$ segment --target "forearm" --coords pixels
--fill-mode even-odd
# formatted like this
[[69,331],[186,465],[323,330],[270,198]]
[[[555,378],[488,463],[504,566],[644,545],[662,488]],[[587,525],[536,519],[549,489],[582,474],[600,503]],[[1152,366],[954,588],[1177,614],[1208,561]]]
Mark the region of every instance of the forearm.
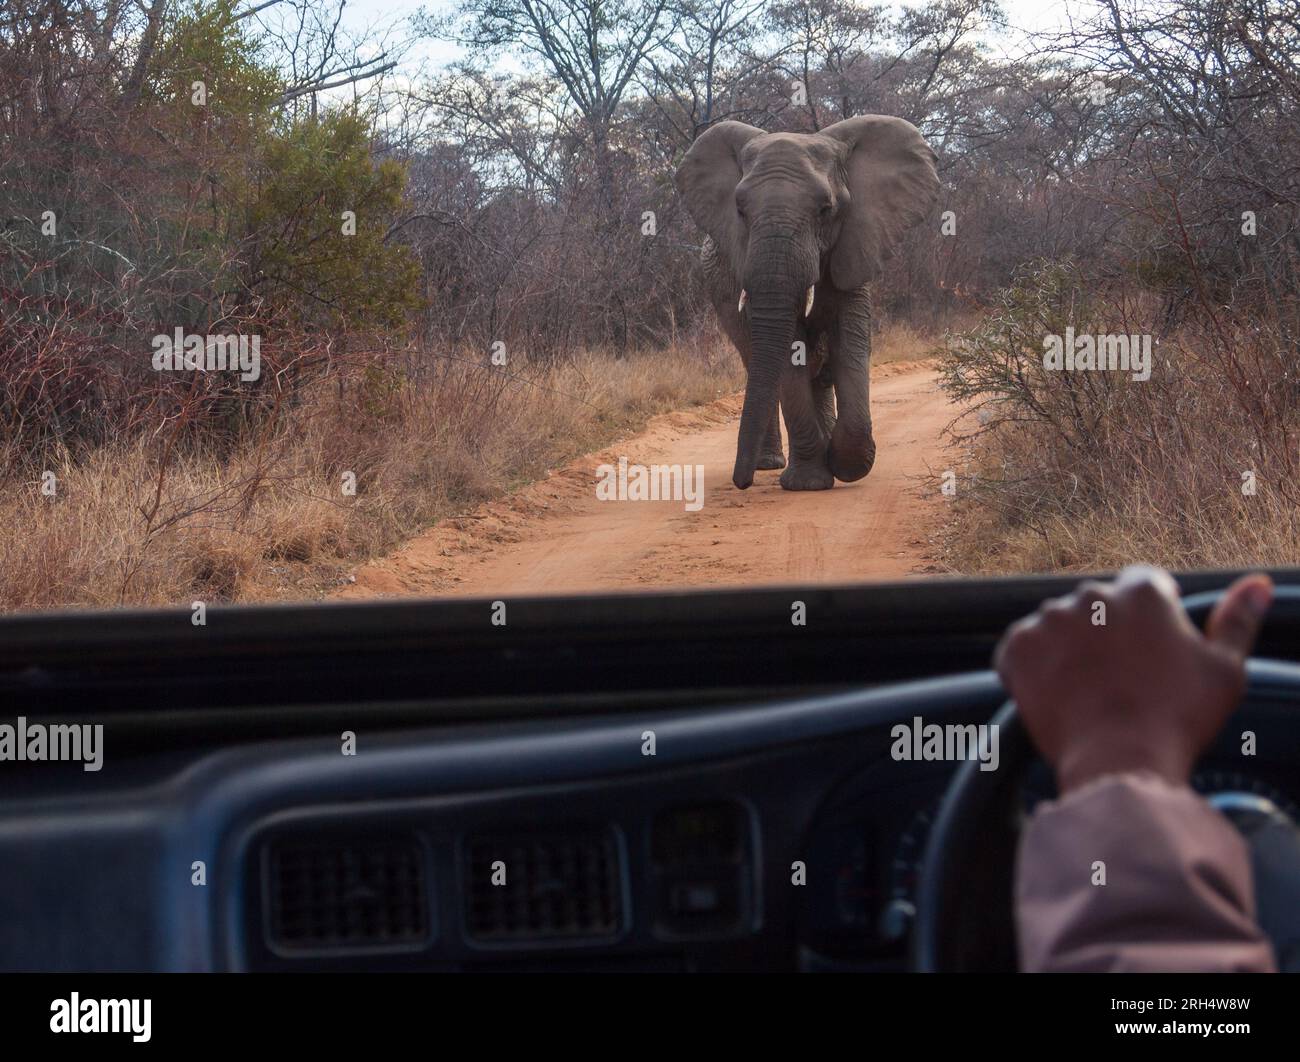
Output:
[[1248,849],[1231,825],[1188,788],[1143,774],[1112,774],[1098,779],[1037,810],[1022,838],[1017,865],[1016,906],[1022,970],[1038,971],[1272,971],[1276,967],[1271,947],[1256,924]]

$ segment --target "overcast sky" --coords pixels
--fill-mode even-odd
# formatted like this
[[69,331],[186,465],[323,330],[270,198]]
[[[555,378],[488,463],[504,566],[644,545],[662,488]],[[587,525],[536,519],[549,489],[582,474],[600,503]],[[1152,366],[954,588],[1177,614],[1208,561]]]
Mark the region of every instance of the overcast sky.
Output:
[[[1017,49],[1017,39],[1021,34],[1054,30],[1064,26],[1070,11],[1076,15],[1093,7],[1087,0],[1001,0],[1011,24],[1018,33],[1008,40],[989,41],[994,50],[1014,54]],[[451,11],[455,5],[455,0],[348,0],[343,23],[355,34],[360,34],[377,24],[388,25],[414,14],[423,7],[435,11]],[[455,58],[458,53],[454,45],[436,41],[426,41],[417,48],[414,57],[436,65],[441,65]]]

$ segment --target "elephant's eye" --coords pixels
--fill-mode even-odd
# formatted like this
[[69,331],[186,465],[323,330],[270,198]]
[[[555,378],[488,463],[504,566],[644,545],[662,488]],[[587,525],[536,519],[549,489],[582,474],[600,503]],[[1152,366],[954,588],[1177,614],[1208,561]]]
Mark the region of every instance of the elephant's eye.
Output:
[[829,218],[831,216],[833,209],[831,202],[826,202],[821,207],[819,211],[819,217],[824,220]]

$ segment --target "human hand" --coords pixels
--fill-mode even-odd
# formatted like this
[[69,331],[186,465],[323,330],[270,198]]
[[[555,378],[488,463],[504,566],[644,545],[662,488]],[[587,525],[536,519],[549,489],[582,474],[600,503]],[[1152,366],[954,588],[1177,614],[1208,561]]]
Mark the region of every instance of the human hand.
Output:
[[1085,581],[1072,594],[1045,602],[1036,613],[1010,626],[994,653],[994,664],[1036,747],[1054,770],[1062,794],[1104,774],[1150,769],[1173,784],[1187,784],[1194,764],[1237,706],[1245,687],[1245,663],[1272,600],[1273,586],[1266,574],[1251,574],[1234,582],[1209,618],[1203,635],[1184,613],[1173,577],[1160,568],[1128,567],[1112,582]]

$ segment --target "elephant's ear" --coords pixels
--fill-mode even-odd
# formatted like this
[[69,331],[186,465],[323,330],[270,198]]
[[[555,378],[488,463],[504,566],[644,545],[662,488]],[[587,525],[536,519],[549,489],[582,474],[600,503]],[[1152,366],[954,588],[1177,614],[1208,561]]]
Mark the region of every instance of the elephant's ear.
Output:
[[734,198],[735,189],[742,177],[740,154],[744,146],[755,137],[763,135],[763,130],[745,123],[728,120],[712,126],[696,139],[676,172],[675,183],[693,220],[733,262],[741,260],[741,225]]
[[880,276],[884,262],[896,253],[904,233],[922,219],[934,204],[940,185],[935,166],[935,155],[912,124],[900,118],[878,115],[867,115],[847,119],[823,129],[822,133],[849,146],[845,175],[851,200],[830,258],[831,281],[839,290],[852,290]]

